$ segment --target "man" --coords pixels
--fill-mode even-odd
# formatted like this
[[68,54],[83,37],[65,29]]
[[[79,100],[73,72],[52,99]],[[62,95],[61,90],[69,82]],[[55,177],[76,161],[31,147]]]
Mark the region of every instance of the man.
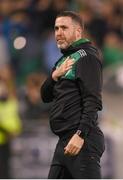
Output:
[[50,116],[50,125],[52,130],[55,134],[59,136],[59,140],[55,151],[49,174],[48,178],[51,179],[65,178],[72,179],[86,179],[92,178],[97,179],[101,178],[100,167],[100,158],[104,150],[104,137],[102,132],[98,126],[98,116],[97,112],[102,109],[101,93],[102,83],[102,66],[101,57],[99,52],[96,48],[92,46],[90,40],[83,38],[83,23],[79,15],[70,11],[66,11],[61,13],[56,17],[55,26],[55,37],[58,47],[64,55],[56,62],[55,66],[52,71],[51,75],[44,83],[41,89],[41,95],[44,102],[49,102],[53,101]]
[[10,166],[11,152],[11,144],[12,140],[20,134],[22,130],[22,126],[20,117],[18,111],[18,103],[17,99],[13,96],[12,97],[12,92],[6,81],[1,78],[0,79],[0,179],[9,179],[11,178],[11,174],[10,170],[11,170]]

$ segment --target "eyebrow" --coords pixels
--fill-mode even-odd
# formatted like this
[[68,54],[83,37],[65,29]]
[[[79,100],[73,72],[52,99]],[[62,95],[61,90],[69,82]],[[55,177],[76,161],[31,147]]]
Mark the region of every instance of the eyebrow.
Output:
[[66,25],[62,25],[58,26],[56,25],[55,24],[54,29],[58,29],[59,27],[63,28],[67,28],[67,26]]

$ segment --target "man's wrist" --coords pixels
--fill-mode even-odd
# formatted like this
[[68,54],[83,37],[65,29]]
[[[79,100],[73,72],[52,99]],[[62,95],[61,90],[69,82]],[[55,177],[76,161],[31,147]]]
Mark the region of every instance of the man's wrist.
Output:
[[83,134],[82,136],[82,131],[81,130],[77,130],[75,134],[76,134],[83,139],[84,139]]
[[81,130],[77,130],[76,133],[79,137],[81,134]]
[[54,81],[58,81],[58,77],[56,75],[56,71],[58,70],[55,70],[52,74],[52,78]]
[[85,139],[87,135],[87,133],[81,130],[77,130],[75,134],[76,134],[83,139]]

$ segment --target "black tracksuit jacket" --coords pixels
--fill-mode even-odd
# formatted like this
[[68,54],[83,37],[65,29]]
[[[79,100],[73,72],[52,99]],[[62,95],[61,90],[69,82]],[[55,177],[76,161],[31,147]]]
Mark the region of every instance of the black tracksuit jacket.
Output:
[[53,132],[57,135],[61,137],[68,133],[78,131],[76,130],[81,130],[81,136],[84,138],[90,137],[90,142],[94,140],[94,145],[100,149],[100,145],[103,149],[102,139],[100,143],[100,138],[103,139],[103,134],[98,126],[98,111],[102,109],[102,99],[101,95],[102,85],[102,59],[101,54],[98,49],[92,46],[90,41],[86,39],[81,39],[74,43],[67,49],[62,51],[63,55],[56,63],[52,71],[53,71],[69,56],[75,59],[75,62],[71,71],[70,71],[63,76],[59,78],[57,82],[54,81],[50,75],[44,83],[41,88],[41,97],[44,102],[53,102],[51,109],[50,116],[50,125]]

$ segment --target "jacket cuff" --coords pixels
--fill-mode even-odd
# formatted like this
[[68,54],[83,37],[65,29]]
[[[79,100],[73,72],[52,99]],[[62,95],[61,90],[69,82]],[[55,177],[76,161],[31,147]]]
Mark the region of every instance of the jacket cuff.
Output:
[[52,74],[51,76],[50,74],[49,79],[52,83],[53,85],[57,82],[52,78]]
[[84,124],[84,126],[83,124],[81,128],[80,126],[76,132],[76,134],[78,134],[81,138],[85,139],[87,136],[90,130],[90,126],[89,128],[88,126]]

